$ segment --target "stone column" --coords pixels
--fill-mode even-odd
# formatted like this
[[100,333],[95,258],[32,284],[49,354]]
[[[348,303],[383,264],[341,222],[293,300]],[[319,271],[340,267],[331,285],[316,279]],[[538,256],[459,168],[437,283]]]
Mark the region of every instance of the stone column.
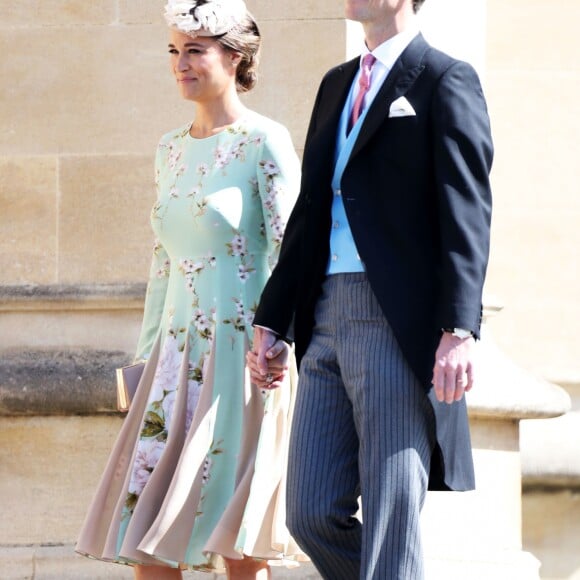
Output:
[[423,515],[423,530],[428,561],[428,578],[499,580],[529,579],[538,578],[540,562],[530,553],[522,551],[522,530],[521,463],[519,439],[520,421],[524,419],[544,419],[561,415],[570,409],[570,398],[561,388],[536,378],[514,364],[496,346],[486,321],[501,309],[496,306],[487,306],[484,311],[483,339],[478,344],[478,382],[467,397],[469,409],[476,474],[476,491],[463,493],[429,493]]
[[573,409],[564,416],[549,420],[533,420],[523,421],[520,430],[523,494],[522,500],[524,548],[533,552],[542,562],[542,578],[549,580],[571,580],[580,578],[580,486],[580,381],[571,376],[569,381],[559,383],[571,395]]

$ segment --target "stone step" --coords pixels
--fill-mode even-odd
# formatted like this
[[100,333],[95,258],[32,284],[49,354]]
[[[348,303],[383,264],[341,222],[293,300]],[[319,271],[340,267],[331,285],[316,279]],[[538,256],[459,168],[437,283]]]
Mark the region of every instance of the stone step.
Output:
[[[131,567],[97,561],[82,557],[75,553],[73,544],[51,546],[43,545],[20,547],[0,546],[0,579],[5,580],[129,580],[133,578],[133,572]],[[298,567],[290,569],[283,567],[273,567],[272,580],[319,580],[320,576],[311,564],[305,563]],[[183,576],[184,580],[214,580],[225,576],[200,572],[184,572]]]

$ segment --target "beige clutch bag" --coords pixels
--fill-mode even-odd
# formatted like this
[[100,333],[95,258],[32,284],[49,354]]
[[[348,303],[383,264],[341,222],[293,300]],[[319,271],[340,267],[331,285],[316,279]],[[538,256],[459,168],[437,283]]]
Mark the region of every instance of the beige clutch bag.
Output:
[[145,366],[145,362],[140,362],[131,365],[116,369],[117,383],[117,409],[122,412],[127,412],[134,396]]

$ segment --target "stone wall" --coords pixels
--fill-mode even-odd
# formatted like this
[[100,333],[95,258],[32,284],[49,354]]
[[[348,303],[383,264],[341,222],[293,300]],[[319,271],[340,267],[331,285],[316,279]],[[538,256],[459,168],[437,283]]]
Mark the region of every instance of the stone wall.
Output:
[[[114,369],[132,356],[138,333],[153,236],[149,224],[149,212],[154,200],[153,156],[158,139],[164,133],[193,119],[194,105],[181,101],[168,67],[167,30],[160,15],[164,0],[49,0],[22,3],[0,0],[0,283],[0,507],[4,524],[0,533],[0,576],[7,579],[132,578],[131,570],[74,557],[72,547],[109,450],[121,424],[121,418],[110,414],[114,406]],[[340,4],[329,0],[312,0],[295,4],[262,0],[247,0],[260,23],[264,41],[258,88],[247,97],[248,105],[288,126],[299,151],[302,146],[310,110],[321,73],[345,57],[345,25]],[[307,566],[299,572],[301,578],[317,577]],[[282,570],[274,577],[298,577]]]
[[[78,0],[56,0],[30,3],[3,2],[0,29],[0,75],[3,80],[0,95],[0,202],[2,209],[0,248],[0,279],[3,284],[76,284],[142,281],[146,275],[151,237],[147,216],[153,199],[152,159],[160,135],[193,119],[193,105],[180,100],[168,67],[167,30],[161,18],[162,0],[106,0],[88,3]],[[264,45],[259,88],[247,98],[250,105],[290,127],[297,148],[302,147],[308,115],[321,72],[344,57],[344,23],[340,4],[316,1],[293,4],[252,0],[247,3],[261,23]]]
[[580,20],[580,3],[567,0],[551,0],[549,4],[536,0],[488,0],[487,51],[486,85],[496,149],[496,156],[492,176],[495,200],[491,259],[487,290],[505,304],[505,311],[493,322],[498,343],[521,365],[556,383],[580,383],[580,342],[578,328],[580,321],[580,197],[577,192],[580,181],[580,102],[580,65],[577,57],[579,46],[577,24]]
[[[13,554],[14,577],[64,578],[59,552],[46,548],[57,543],[67,555],[120,420],[107,414],[114,405],[112,369],[134,351],[152,238],[147,215],[153,202],[153,154],[159,135],[192,119],[193,105],[181,101],[167,66],[167,32],[160,15],[163,0],[49,0],[17,3],[0,0],[0,351],[0,507],[6,523],[0,536],[0,562],[7,567]],[[576,24],[580,19],[580,4],[563,0],[509,0],[428,0],[429,24],[443,43],[453,36],[481,72],[489,104],[497,155],[492,175],[495,199],[491,263],[486,290],[506,307],[491,323],[497,343],[519,364],[545,378],[577,390],[580,383],[580,292],[579,167],[580,77]],[[296,3],[266,0],[246,0],[262,26],[264,46],[259,87],[247,97],[248,105],[288,125],[298,151],[302,146],[312,102],[321,73],[345,57],[347,34],[340,1],[306,0]],[[561,487],[544,497],[537,482],[524,501],[524,543],[546,564],[547,578],[570,578],[580,569],[563,539],[556,547],[550,538],[579,538],[580,531],[570,523],[578,509],[578,493]],[[558,508],[566,513],[545,526],[545,513],[556,514]],[[100,412],[90,417],[36,415]],[[486,55],[478,48],[485,28]]]
[[[192,105],[181,101],[168,70],[165,44],[167,32],[159,14],[162,0],[105,0],[89,3],[78,0],[51,0],[28,3],[2,1],[0,28],[0,192],[0,284],[78,284],[144,282],[152,239],[147,217],[153,199],[152,156],[160,134],[191,119]],[[578,46],[575,24],[580,18],[580,4],[563,0],[552,0],[548,18],[545,2],[535,1],[468,0],[477,14],[486,6],[487,28],[487,55],[483,72],[496,146],[496,158],[492,176],[495,196],[492,254],[486,291],[507,305],[503,314],[494,321],[498,343],[519,363],[553,381],[580,382],[580,348],[576,329],[580,320],[580,236],[578,229],[580,202],[575,190],[580,179],[579,153],[580,109],[576,96],[580,91],[580,68],[575,57]],[[309,111],[321,72],[345,56],[345,29],[340,2],[310,0],[298,3],[249,0],[248,4],[261,23],[265,42],[260,85],[248,98],[250,105],[288,125],[298,149],[302,147]],[[466,19],[465,0],[428,0],[432,21],[445,14],[438,28],[458,28],[451,15]],[[2,326],[2,345],[9,344],[11,332],[23,333],[17,318]]]

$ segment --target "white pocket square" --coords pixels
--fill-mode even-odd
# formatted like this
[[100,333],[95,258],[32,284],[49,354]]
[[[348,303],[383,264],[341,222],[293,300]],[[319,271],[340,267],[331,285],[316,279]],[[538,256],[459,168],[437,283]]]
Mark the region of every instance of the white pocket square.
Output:
[[403,95],[391,103],[389,110],[389,118],[397,117],[416,116],[416,113],[414,109],[407,99]]

